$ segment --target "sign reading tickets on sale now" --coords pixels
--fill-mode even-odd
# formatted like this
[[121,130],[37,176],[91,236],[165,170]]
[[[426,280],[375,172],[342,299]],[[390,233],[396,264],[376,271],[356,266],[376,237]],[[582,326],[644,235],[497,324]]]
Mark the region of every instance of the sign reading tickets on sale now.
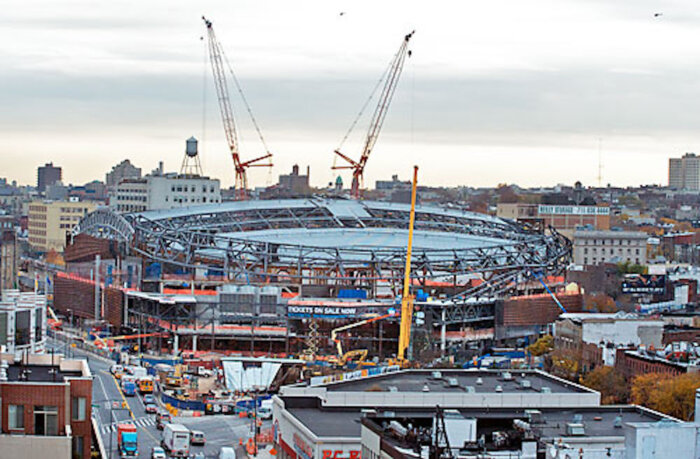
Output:
[[345,452],[342,450],[322,450],[322,459],[361,459],[361,451],[357,450],[352,450]]

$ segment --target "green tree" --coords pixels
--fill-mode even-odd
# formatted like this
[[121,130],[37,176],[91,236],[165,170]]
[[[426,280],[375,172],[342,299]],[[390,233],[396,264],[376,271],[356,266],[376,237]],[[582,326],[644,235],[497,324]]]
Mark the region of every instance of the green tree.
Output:
[[674,376],[655,374],[640,375],[633,380],[631,390],[631,398],[633,403],[641,404],[654,410],[688,421],[692,418],[694,411],[695,392],[700,386],[700,373],[688,373]]

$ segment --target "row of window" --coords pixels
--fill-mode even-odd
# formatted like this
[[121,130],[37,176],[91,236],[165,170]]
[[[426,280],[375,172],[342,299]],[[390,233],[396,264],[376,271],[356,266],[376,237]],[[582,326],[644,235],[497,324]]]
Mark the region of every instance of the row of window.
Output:
[[[592,260],[592,264],[595,265],[599,262],[597,257],[593,257]],[[584,257],[584,265],[589,265],[589,259],[588,257]],[[640,265],[640,259],[636,258],[634,261],[635,264]],[[606,262],[605,257],[602,257],[600,260],[601,263]],[[632,259],[628,257],[626,260],[628,263],[632,263]]]
[[60,228],[63,229],[71,229],[76,225],[73,223],[69,223],[63,224],[64,223],[60,224]]
[[119,201],[137,201],[146,202],[148,196],[144,195],[121,195],[121,194],[116,196],[116,200]]
[[46,236],[46,231],[44,230],[29,229],[29,231],[28,231],[30,235],[42,236]]
[[61,213],[81,213],[85,214],[89,213],[87,208],[78,207],[74,208],[68,207],[61,207],[60,209]]
[[[171,185],[171,192],[196,192],[196,185],[192,185],[189,187],[185,185],[186,186],[177,186],[173,185],[172,187]],[[207,191],[207,186],[202,184],[201,189],[202,193],[206,193]],[[215,189],[214,185],[209,187],[210,193],[214,193]]]
[[[193,198],[189,199],[189,202],[187,197],[183,198],[184,197],[174,197],[172,201],[172,202],[179,203],[207,203],[207,197],[197,198]],[[220,202],[220,200],[216,198],[210,198],[209,203],[215,203]],[[166,195],[165,202],[169,202],[169,197],[167,196]]]
[[[623,250],[622,248],[618,248],[617,250],[619,255],[623,255]],[[606,249],[601,247],[600,252],[600,253],[604,255],[606,253]],[[609,252],[612,256],[615,252],[615,249],[611,248],[610,247]],[[636,247],[635,252],[636,255],[640,255],[640,249]],[[631,255],[632,248],[627,248],[627,255]],[[592,252],[593,254],[597,254],[597,248],[593,247],[595,248],[592,248]],[[589,253],[588,248],[584,248],[583,253],[584,251],[584,255]]]
[[590,239],[580,238],[581,245],[643,245],[647,242],[644,240],[618,239]]

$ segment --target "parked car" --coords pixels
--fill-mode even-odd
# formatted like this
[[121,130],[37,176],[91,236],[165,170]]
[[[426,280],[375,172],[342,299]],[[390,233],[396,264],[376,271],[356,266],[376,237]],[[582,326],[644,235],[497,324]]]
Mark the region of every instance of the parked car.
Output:
[[146,413],[157,413],[158,409],[158,407],[154,404],[150,403],[145,405],[145,409]]
[[144,404],[154,404],[156,403],[155,398],[153,395],[154,394],[146,394],[143,396],[143,400]]
[[206,442],[204,433],[200,431],[191,431],[190,443],[193,445],[205,445]]
[[152,448],[151,457],[151,459],[167,459],[167,457],[163,448],[158,446]]

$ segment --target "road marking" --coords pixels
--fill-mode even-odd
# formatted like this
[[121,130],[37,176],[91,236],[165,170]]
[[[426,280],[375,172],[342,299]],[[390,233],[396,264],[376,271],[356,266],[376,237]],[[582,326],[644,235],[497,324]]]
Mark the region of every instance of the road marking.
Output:
[[[101,379],[98,375],[97,379],[99,380],[104,396],[105,394],[106,405],[106,409],[110,408],[109,407],[109,402],[110,398],[107,393],[103,383],[102,378]],[[104,370],[101,371],[104,372]]]
[[129,405],[121,388],[115,376],[113,374],[112,376],[113,380],[119,392],[124,403],[127,407],[130,415],[133,420],[135,420],[135,417]]

